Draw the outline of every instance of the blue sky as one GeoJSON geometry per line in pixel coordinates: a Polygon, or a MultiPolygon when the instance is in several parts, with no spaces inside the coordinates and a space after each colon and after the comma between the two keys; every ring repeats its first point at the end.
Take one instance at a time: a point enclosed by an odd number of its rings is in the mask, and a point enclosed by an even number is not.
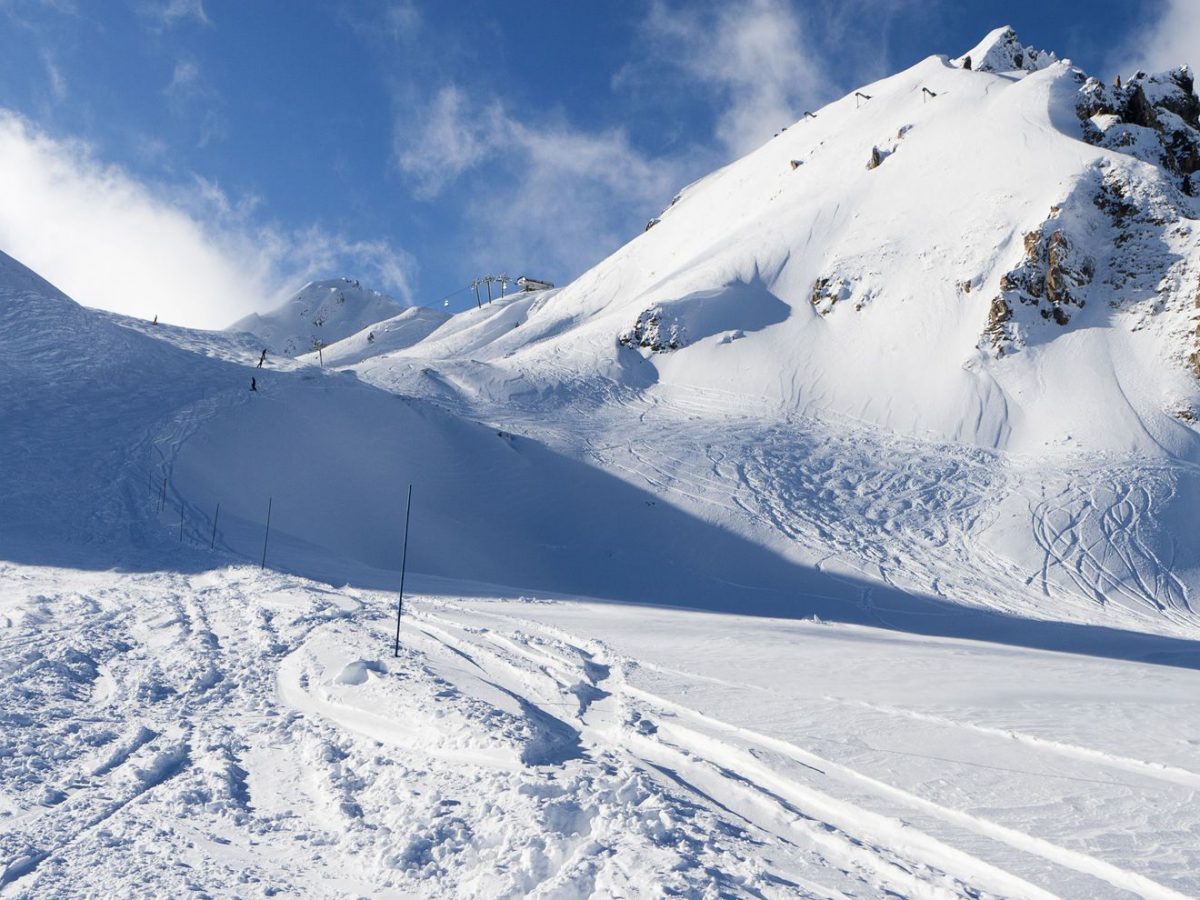
{"type": "MultiPolygon", "coordinates": [[[[488,271],[569,280],[632,237],[683,185],[752,148],[805,111],[933,53],[962,54],[997,24],[1012,24],[1026,42],[1070,57],[1087,71],[1109,78],[1118,66],[1189,61],[1200,20],[1190,0],[1151,2],[919,2],[915,0],[714,0],[370,2],[337,3],[302,0],[0,0],[0,245],[86,303],[187,324],[219,328],[244,312],[269,306],[310,278],[350,274],[410,302],[432,304],[488,271]]],[[[467,293],[453,295],[451,309],[464,308],[467,293]]]]}

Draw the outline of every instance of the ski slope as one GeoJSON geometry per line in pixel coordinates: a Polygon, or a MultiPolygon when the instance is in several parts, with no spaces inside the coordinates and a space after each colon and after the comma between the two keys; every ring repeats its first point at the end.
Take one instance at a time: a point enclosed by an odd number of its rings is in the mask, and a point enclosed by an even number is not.
{"type": "Polygon", "coordinates": [[[1200,634],[1193,600],[1200,582],[1194,345],[1195,203],[1162,153],[1182,87],[1168,75],[1138,80],[1159,130],[1099,109],[1109,90],[1001,28],[963,58],[934,57],[815,112],[745,158],[684,189],[655,226],[565,288],[509,296],[457,316],[400,307],[349,281],[312,284],[271,320],[212,334],[87,310],[0,253],[0,501],[0,896],[313,896],[1182,897],[1199,895],[1200,634]],[[407,538],[406,596],[396,652],[396,601],[407,538]],[[408,487],[414,485],[411,535],[403,527],[408,487]]]}
{"type": "Polygon", "coordinates": [[[2,606],[5,709],[37,710],[37,715],[8,716],[0,844],[4,895],[167,893],[423,896],[641,896],[649,891],[744,896],[1188,896],[1195,895],[1198,759],[1196,670],[909,635],[863,627],[529,597],[473,599],[422,585],[406,605],[399,657],[392,656],[394,594],[325,585],[239,565],[191,575],[167,572],[137,575],[6,565],[2,606]]]}

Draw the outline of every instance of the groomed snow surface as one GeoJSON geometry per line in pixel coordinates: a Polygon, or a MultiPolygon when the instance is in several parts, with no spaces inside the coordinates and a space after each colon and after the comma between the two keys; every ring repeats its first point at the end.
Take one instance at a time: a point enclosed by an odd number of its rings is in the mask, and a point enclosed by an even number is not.
{"type": "Polygon", "coordinates": [[[1191,201],[1163,168],[1081,140],[1075,71],[999,30],[972,52],[975,72],[936,57],[817,112],[748,157],[686,189],[651,230],[563,290],[517,295],[453,317],[398,305],[348,280],[312,284],[279,312],[217,334],[153,324],[83,309],[17,262],[0,260],[0,896],[633,897],[1184,897],[1200,895],[1200,551],[1196,377],[1186,368],[1198,262],[1191,201]],[[1080,275],[1066,326],[1017,306],[1002,336],[988,325],[992,302],[1040,264],[1030,230],[1070,233],[1047,285],[1080,275]],[[393,650],[408,485],[415,486],[404,610],[393,650]],[[1103,219],[1094,198],[1120,178],[1120,223],[1103,219]],[[1149,218],[1135,206],[1166,197],[1149,218]]]}

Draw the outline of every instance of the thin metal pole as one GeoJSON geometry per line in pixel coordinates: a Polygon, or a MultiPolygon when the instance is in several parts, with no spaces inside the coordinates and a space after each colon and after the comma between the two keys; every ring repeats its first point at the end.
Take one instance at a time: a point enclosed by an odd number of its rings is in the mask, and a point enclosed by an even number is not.
{"type": "Polygon", "coordinates": [[[273,498],[269,497],[268,512],[266,523],[266,528],[264,538],[264,545],[260,569],[265,568],[265,561],[269,536],[270,523],[273,498]]]}
{"type": "Polygon", "coordinates": [[[472,284],[477,302],[477,308],[481,308],[480,296],[478,288],[479,288],[479,280],[473,280],[472,284]]]}
{"type": "Polygon", "coordinates": [[[215,511],[212,532],[212,537],[210,543],[210,550],[215,548],[215,538],[217,530],[217,523],[219,519],[220,503],[218,503],[215,511]]]}
{"type": "Polygon", "coordinates": [[[399,657],[400,641],[400,630],[403,605],[404,588],[410,516],[411,512],[412,487],[410,483],[408,490],[403,548],[401,578],[398,601],[396,633],[394,652],[395,657],[399,657]]]}

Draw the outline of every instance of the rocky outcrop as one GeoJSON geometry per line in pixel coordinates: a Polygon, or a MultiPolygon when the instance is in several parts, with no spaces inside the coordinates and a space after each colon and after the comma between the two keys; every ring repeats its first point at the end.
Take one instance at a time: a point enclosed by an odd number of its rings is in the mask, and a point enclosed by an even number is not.
{"type": "Polygon", "coordinates": [[[1150,75],[1139,71],[1126,82],[1106,85],[1094,78],[1088,78],[1080,89],[1075,108],[1082,123],[1084,139],[1093,144],[1124,153],[1165,168],[1180,179],[1180,186],[1191,195],[1200,189],[1200,185],[1193,186],[1191,175],[1200,169],[1200,100],[1194,92],[1194,79],[1190,68],[1185,66],[1168,72],[1150,75]]]}
{"type": "Polygon", "coordinates": [[[833,275],[820,277],[814,282],[810,297],[810,303],[821,316],[828,316],[838,304],[845,305],[853,299],[852,308],[856,311],[861,311],[874,299],[878,292],[874,286],[877,273],[867,272],[858,272],[848,277],[833,275]]]}
{"type": "Polygon", "coordinates": [[[1026,235],[1024,241],[1026,255],[1022,264],[1002,277],[1000,287],[1007,301],[1014,301],[1036,308],[1043,318],[1064,326],[1069,322],[1072,311],[1083,307],[1085,302],[1080,290],[1092,281],[1095,270],[1094,262],[1076,249],[1072,242],[1060,228],[1049,229],[1050,221],[1046,226],[1026,235]]]}
{"type": "Polygon", "coordinates": [[[686,345],[685,332],[680,322],[667,320],[661,307],[655,307],[641,312],[633,327],[619,335],[618,342],[626,347],[647,349],[653,352],[664,352],[678,349],[686,345]]]}
{"type": "Polygon", "coordinates": [[[1067,325],[1075,312],[1086,306],[1084,290],[1093,280],[1096,270],[1096,262],[1080,249],[1058,222],[1060,210],[1055,207],[1044,225],[1024,236],[1025,255],[1020,264],[1000,278],[1000,294],[993,299],[984,333],[985,341],[1001,355],[1006,349],[1024,344],[1026,339],[1013,312],[1019,309],[1033,310],[1040,319],[1061,326],[1067,325]]]}
{"type": "Polygon", "coordinates": [[[1005,346],[1012,340],[1006,327],[1012,316],[1012,309],[1002,295],[997,295],[991,302],[988,321],[984,331],[984,342],[994,350],[997,356],[1003,355],[1005,351],[1005,346]]]}
{"type": "Polygon", "coordinates": [[[1193,334],[1193,350],[1188,359],[1192,373],[1200,381],[1200,290],[1198,290],[1196,296],[1194,305],[1195,311],[1196,325],[1193,334]]]}

